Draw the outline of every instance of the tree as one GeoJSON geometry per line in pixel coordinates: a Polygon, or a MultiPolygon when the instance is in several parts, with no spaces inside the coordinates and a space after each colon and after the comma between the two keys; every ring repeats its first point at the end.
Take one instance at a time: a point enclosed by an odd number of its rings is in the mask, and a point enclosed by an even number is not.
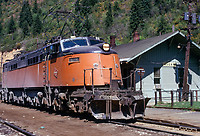
{"type": "Polygon", "coordinates": [[[14,16],[12,16],[9,23],[8,24],[8,34],[14,33],[16,29],[15,23],[13,17],[14,16]]]}
{"type": "Polygon", "coordinates": [[[0,22],[0,35],[2,35],[2,31],[3,29],[1,21],[0,22]]]}
{"type": "Polygon", "coordinates": [[[119,4],[116,0],[114,3],[113,9],[113,13],[115,17],[118,16],[120,10],[119,5],[119,4]]]}
{"type": "Polygon", "coordinates": [[[167,26],[167,22],[163,16],[161,16],[160,20],[159,20],[157,34],[159,34],[160,35],[167,32],[168,28],[167,26]]]}
{"type": "Polygon", "coordinates": [[[35,0],[33,10],[32,8],[33,13],[38,13],[38,9],[37,0],[35,0]]]}
{"type": "Polygon", "coordinates": [[[75,35],[78,36],[79,36],[82,30],[82,21],[78,19],[75,19],[74,25],[75,31],[75,35]]]}
{"type": "Polygon", "coordinates": [[[99,1],[95,0],[77,0],[75,3],[75,13],[85,19],[84,23],[80,20],[78,18],[76,19],[75,20],[74,24],[75,32],[77,36],[81,34],[82,32],[85,36],[89,36],[91,33],[90,28],[91,30],[91,24],[89,19],[89,15],[92,11],[93,6],[99,1]]]}
{"type": "Polygon", "coordinates": [[[33,21],[32,16],[32,15],[29,4],[27,1],[24,1],[21,12],[20,13],[19,23],[19,27],[22,28],[25,21],[26,22],[27,22],[29,26],[31,26],[33,21]]]}
{"type": "Polygon", "coordinates": [[[132,34],[135,33],[135,32],[138,28],[140,26],[144,23],[144,19],[150,14],[150,0],[145,0],[137,1],[139,0],[134,0],[130,11],[129,25],[130,33],[130,37],[132,37],[132,34]]]}
{"type": "Polygon", "coordinates": [[[79,14],[80,10],[80,0],[77,0],[75,3],[75,13],[78,14],[79,14]]]}
{"type": "Polygon", "coordinates": [[[21,27],[25,38],[26,35],[29,35],[29,31],[28,24],[26,21],[22,23],[22,27],[21,27]]]}
{"type": "Polygon", "coordinates": [[[137,5],[134,3],[133,2],[130,12],[129,26],[131,38],[132,36],[132,35],[137,29],[140,22],[139,16],[138,13],[139,15],[138,10],[139,10],[137,5]]]}
{"type": "Polygon", "coordinates": [[[83,26],[84,36],[90,36],[91,34],[91,30],[90,32],[91,28],[91,24],[87,15],[85,22],[85,24],[83,26]]]}
{"type": "Polygon", "coordinates": [[[112,27],[113,20],[112,11],[112,7],[111,3],[109,3],[108,8],[108,10],[106,14],[105,24],[106,32],[111,25],[112,27]]]}
{"type": "Polygon", "coordinates": [[[33,22],[33,26],[32,24],[33,29],[32,27],[33,35],[35,35],[41,33],[42,29],[42,23],[40,19],[38,14],[37,13],[34,17],[33,22]]]}
{"type": "Polygon", "coordinates": [[[2,16],[2,10],[1,1],[0,4],[0,19],[2,16]]]}

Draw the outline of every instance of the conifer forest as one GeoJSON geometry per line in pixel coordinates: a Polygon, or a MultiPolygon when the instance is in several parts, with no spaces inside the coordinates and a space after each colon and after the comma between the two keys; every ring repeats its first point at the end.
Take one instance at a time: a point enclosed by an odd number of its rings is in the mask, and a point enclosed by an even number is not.
{"type": "MultiPolygon", "coordinates": [[[[65,38],[68,38],[73,35],[78,36],[88,36],[101,37],[108,43],[111,35],[116,35],[116,45],[132,42],[134,32],[139,32],[140,40],[167,33],[172,32],[172,28],[176,31],[180,31],[186,35],[188,31],[182,30],[187,27],[187,22],[183,20],[184,16],[184,12],[188,12],[188,7],[187,3],[180,0],[105,0],[32,0],[0,0],[0,46],[0,51],[3,52],[11,51],[12,49],[21,48],[23,47],[26,52],[34,50],[42,46],[47,41],[56,36],[61,36],[65,38]]],[[[197,19],[197,24],[194,26],[198,28],[193,30],[191,39],[199,45],[200,45],[200,36],[199,29],[200,23],[197,19]]],[[[192,9],[195,14],[200,15],[200,2],[196,0],[193,5],[192,9]]]]}

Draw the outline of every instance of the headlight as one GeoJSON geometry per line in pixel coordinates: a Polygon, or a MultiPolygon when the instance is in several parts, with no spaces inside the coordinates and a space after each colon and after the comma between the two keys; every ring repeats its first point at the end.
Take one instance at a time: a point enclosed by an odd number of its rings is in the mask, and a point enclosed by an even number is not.
{"type": "Polygon", "coordinates": [[[105,51],[109,51],[110,49],[110,45],[108,44],[103,44],[103,50],[105,51]]]}

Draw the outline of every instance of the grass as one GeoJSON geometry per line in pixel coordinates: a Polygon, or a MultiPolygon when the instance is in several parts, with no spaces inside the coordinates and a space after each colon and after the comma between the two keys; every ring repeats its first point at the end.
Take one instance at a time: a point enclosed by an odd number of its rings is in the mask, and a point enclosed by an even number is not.
{"type": "MultiPolygon", "coordinates": [[[[196,109],[200,109],[200,102],[193,102],[193,106],[191,108],[191,105],[189,101],[187,102],[188,101],[184,102],[174,102],[174,104],[172,108],[183,108],[196,109]]],[[[156,107],[171,107],[171,103],[160,103],[156,105],[154,106],[156,107]]]]}

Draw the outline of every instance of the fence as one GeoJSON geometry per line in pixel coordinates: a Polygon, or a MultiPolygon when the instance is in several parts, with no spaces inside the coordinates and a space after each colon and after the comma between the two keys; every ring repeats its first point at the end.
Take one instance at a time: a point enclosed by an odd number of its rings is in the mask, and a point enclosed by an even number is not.
{"type": "MultiPolygon", "coordinates": [[[[171,101],[171,107],[173,107],[174,103],[174,102],[178,102],[182,101],[182,91],[180,90],[173,90],[169,91],[161,90],[156,90],[155,93],[155,105],[156,105],[159,103],[157,102],[162,103],[167,103],[165,102],[170,103],[171,101]]],[[[200,90],[190,90],[189,93],[189,98],[188,100],[190,101],[190,105],[193,106],[193,102],[196,101],[198,102],[200,99],[200,90]]]]}

